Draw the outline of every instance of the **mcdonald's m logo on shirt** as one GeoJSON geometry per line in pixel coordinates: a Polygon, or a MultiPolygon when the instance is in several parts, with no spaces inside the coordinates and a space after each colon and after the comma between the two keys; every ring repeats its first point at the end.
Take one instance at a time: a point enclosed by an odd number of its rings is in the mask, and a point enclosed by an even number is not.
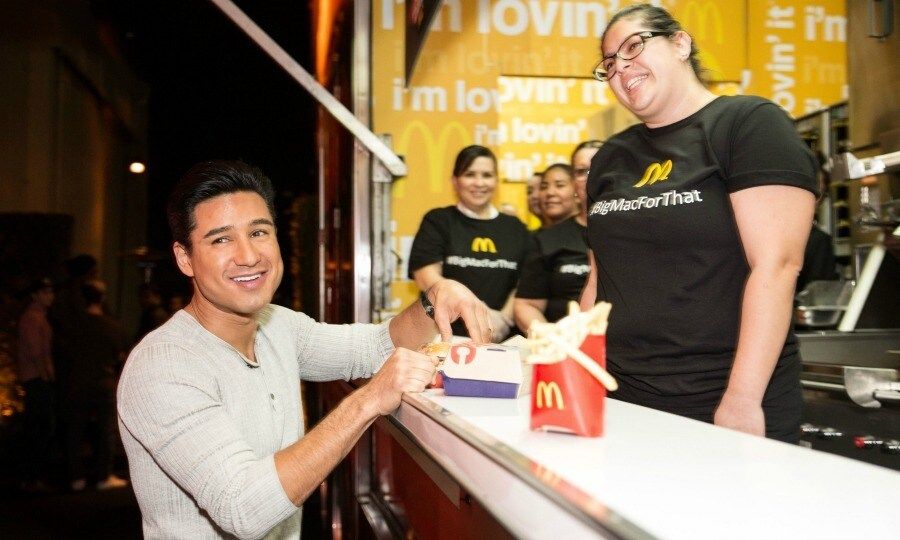
{"type": "Polygon", "coordinates": [[[545,408],[553,408],[554,406],[559,410],[563,410],[565,406],[561,391],[557,383],[553,382],[539,381],[536,390],[536,405],[538,409],[545,408]]]}
{"type": "Polygon", "coordinates": [[[657,182],[667,180],[669,175],[673,168],[673,164],[671,160],[667,160],[661,163],[654,163],[647,167],[643,176],[633,187],[638,188],[648,185],[652,185],[657,182]]]}
{"type": "Polygon", "coordinates": [[[498,253],[494,242],[492,239],[484,237],[477,237],[472,240],[471,247],[471,252],[477,252],[498,253]]]}

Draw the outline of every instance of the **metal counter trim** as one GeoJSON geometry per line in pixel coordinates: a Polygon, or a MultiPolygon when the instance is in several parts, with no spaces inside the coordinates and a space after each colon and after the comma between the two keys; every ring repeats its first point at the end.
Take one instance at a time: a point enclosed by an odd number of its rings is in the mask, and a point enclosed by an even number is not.
{"type": "MultiPolygon", "coordinates": [[[[403,394],[403,403],[416,409],[496,464],[504,469],[580,521],[599,533],[625,539],[651,539],[655,537],[560,477],[547,470],[540,464],[521,454],[479,428],[461,420],[458,416],[434,402],[415,394],[403,394]],[[542,477],[534,471],[546,471],[542,477]],[[547,484],[552,475],[553,485],[547,484]]],[[[395,411],[390,420],[408,436],[421,445],[419,438],[402,424],[395,411]]],[[[455,478],[462,485],[468,490],[465,479],[455,478]]],[[[450,470],[436,455],[431,457],[450,470]]],[[[495,515],[506,526],[505,516],[495,515]]],[[[491,509],[491,501],[480,501],[491,509]]]]}

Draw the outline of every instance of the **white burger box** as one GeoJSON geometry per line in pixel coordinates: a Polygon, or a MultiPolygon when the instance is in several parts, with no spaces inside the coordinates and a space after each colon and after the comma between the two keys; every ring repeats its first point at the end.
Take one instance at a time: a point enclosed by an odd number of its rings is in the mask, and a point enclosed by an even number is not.
{"type": "Polygon", "coordinates": [[[453,344],[441,367],[444,391],[447,396],[485,397],[513,399],[530,393],[532,368],[523,361],[525,357],[522,349],[513,345],[492,344],[476,346],[472,343],[453,344]]]}

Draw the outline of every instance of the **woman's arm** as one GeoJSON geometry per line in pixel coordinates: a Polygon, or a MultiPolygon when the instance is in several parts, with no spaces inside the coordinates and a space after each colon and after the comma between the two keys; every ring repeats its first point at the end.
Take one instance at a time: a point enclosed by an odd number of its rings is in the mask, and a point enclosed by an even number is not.
{"type": "Polygon", "coordinates": [[[547,304],[547,299],[515,298],[513,307],[514,309],[514,318],[517,325],[522,332],[527,332],[533,321],[546,322],[544,314],[547,304]]]}
{"type": "Polygon", "coordinates": [[[422,267],[412,272],[413,278],[418,287],[421,291],[426,291],[434,285],[438,281],[443,279],[442,272],[442,263],[437,262],[422,267]]]}
{"type": "Polygon", "coordinates": [[[584,285],[581,295],[579,304],[582,311],[585,311],[593,307],[596,302],[597,280],[597,270],[592,250],[589,249],[587,253],[590,266],[590,271],[584,285]]]}
{"type": "Polygon", "coordinates": [[[792,303],[797,276],[802,266],[804,249],[809,233],[814,211],[814,194],[803,189],[780,185],[766,185],[736,191],[730,196],[740,237],[750,269],[743,296],[737,349],[727,388],[715,413],[714,424],[761,436],[765,436],[765,420],[762,409],[762,400],[790,326],[792,303]]]}

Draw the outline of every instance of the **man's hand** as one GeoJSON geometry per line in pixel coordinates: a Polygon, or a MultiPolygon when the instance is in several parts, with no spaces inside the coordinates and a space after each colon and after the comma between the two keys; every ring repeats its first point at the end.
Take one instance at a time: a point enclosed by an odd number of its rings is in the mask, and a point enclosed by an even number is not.
{"type": "Polygon", "coordinates": [[[379,370],[361,390],[367,394],[367,401],[375,407],[378,415],[387,415],[399,406],[403,392],[420,392],[432,381],[438,362],[437,358],[402,348],[397,348],[379,370]]]}
{"type": "Polygon", "coordinates": [[[491,318],[488,307],[480,300],[466,287],[460,283],[449,279],[440,279],[425,292],[435,309],[434,320],[438,327],[443,341],[449,341],[452,335],[451,323],[457,319],[462,318],[471,338],[477,343],[491,343],[491,318]]]}
{"type": "Polygon", "coordinates": [[[726,391],[714,415],[714,424],[734,430],[765,437],[765,419],[761,403],[757,399],[739,396],[726,391]]]}

